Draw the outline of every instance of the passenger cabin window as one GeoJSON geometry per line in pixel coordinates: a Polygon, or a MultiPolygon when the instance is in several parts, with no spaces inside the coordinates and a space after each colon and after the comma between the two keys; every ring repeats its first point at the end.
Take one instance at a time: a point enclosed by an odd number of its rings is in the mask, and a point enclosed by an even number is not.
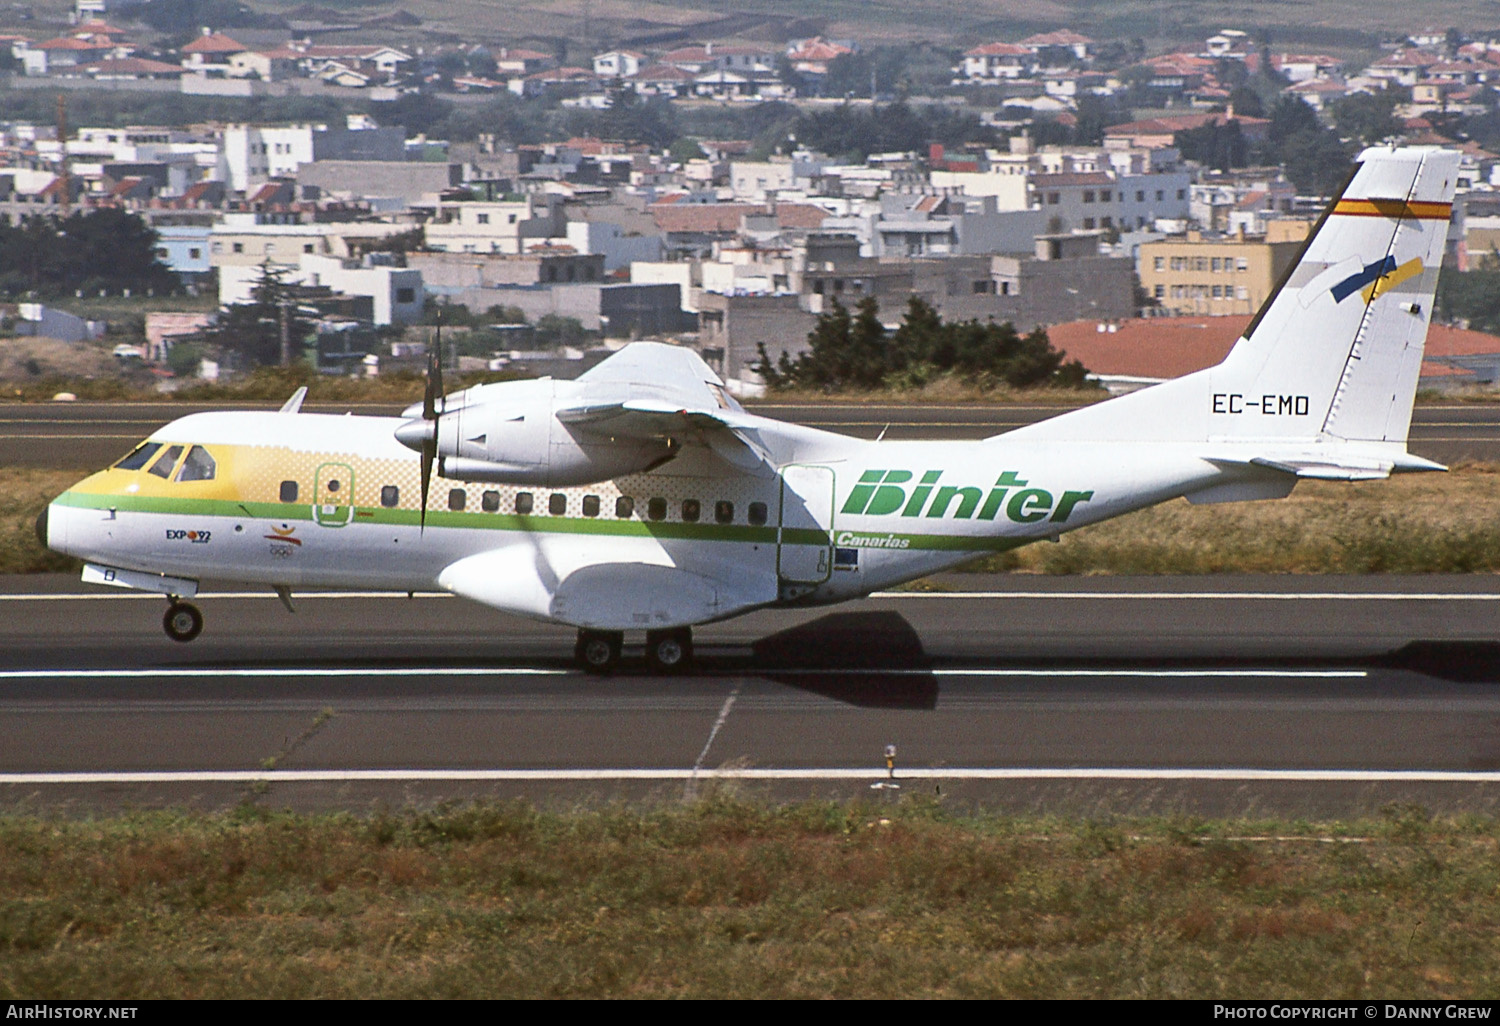
{"type": "Polygon", "coordinates": [[[596,495],[585,495],[582,501],[582,512],[585,517],[598,517],[600,510],[600,498],[596,495]]]}
{"type": "Polygon", "coordinates": [[[666,515],[667,506],[665,498],[659,497],[654,497],[648,500],[647,512],[649,519],[656,521],[663,520],[666,515]]]}
{"type": "Polygon", "coordinates": [[[734,504],[729,501],[721,500],[715,503],[714,513],[716,522],[720,524],[732,523],[734,518],[734,504]]]}
{"type": "Polygon", "coordinates": [[[500,495],[498,491],[488,490],[482,493],[481,502],[481,507],[484,512],[498,512],[500,505],[500,495]]]}
{"type": "Polygon", "coordinates": [[[561,516],[566,513],[567,503],[567,496],[563,493],[552,493],[549,499],[549,514],[556,516],[561,516]]]}
{"type": "Polygon", "coordinates": [[[694,522],[698,521],[700,517],[701,507],[699,501],[695,499],[688,499],[683,501],[681,508],[681,517],[684,522],[694,522]]]}
{"type": "Polygon", "coordinates": [[[399,503],[399,486],[387,485],[382,487],[380,495],[380,501],[382,506],[386,508],[395,508],[399,503]]]}
{"type": "Polygon", "coordinates": [[[179,482],[214,480],[216,471],[216,461],[202,446],[194,445],[189,450],[175,478],[179,482]]]}
{"type": "Polygon", "coordinates": [[[448,499],[448,507],[450,511],[462,511],[466,505],[466,491],[461,488],[455,488],[449,490],[448,499]]]}
{"type": "Polygon", "coordinates": [[[141,469],[158,451],[161,447],[161,443],[155,442],[144,442],[116,464],[117,469],[133,471],[141,469]]]}
{"type": "Polygon", "coordinates": [[[166,479],[170,477],[172,469],[183,450],[183,446],[169,446],[149,469],[149,473],[166,479]]]}
{"type": "Polygon", "coordinates": [[[280,483],[279,496],[280,500],[284,503],[295,503],[298,498],[298,483],[294,480],[286,480],[280,483]]]}
{"type": "Polygon", "coordinates": [[[533,509],[533,497],[532,493],[526,492],[517,492],[515,499],[515,513],[519,515],[529,515],[533,509]]]}
{"type": "Polygon", "coordinates": [[[767,520],[767,505],[763,502],[751,502],[748,508],[748,521],[753,526],[762,526],[766,524],[767,520]]]}
{"type": "Polygon", "coordinates": [[[617,518],[624,519],[628,519],[633,515],[634,509],[634,502],[632,497],[628,496],[621,496],[617,498],[615,506],[615,514],[617,518]]]}

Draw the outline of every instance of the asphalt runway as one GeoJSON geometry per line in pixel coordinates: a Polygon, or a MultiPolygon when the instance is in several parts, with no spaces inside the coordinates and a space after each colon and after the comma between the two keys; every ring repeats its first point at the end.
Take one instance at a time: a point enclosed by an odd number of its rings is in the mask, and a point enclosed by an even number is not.
{"type": "MultiPolygon", "coordinates": [[[[80,403],[0,404],[0,466],[54,467],[95,470],[112,463],[157,427],[173,419],[206,409],[275,409],[278,404],[80,403]]],[[[891,439],[959,439],[987,437],[1064,412],[1068,407],[1055,405],[997,406],[980,405],[752,404],[752,412],[869,439],[882,434],[891,439]]],[[[1416,454],[1449,465],[1464,461],[1500,462],[1500,404],[1419,405],[1414,414],[1409,446],[1416,454]]],[[[395,414],[402,408],[395,405],[351,404],[310,404],[304,408],[311,412],[395,414]]]]}
{"type": "Polygon", "coordinates": [[[161,599],[90,589],[66,577],[0,578],[0,807],[74,811],[169,804],[216,808],[247,800],[277,806],[363,810],[477,797],[524,797],[544,803],[681,797],[719,786],[776,799],[929,796],[955,805],[1055,811],[1324,816],[1376,813],[1389,802],[1500,812],[1500,586],[1490,577],[1288,577],[1049,579],[954,574],[938,580],[945,592],[883,595],[840,607],[762,612],[697,630],[698,666],[688,677],[650,677],[636,652],[614,677],[592,678],[571,668],[572,631],[510,618],[456,599],[436,596],[299,596],[292,616],[270,595],[207,591],[198,601],[208,623],[198,642],[177,646],[160,633],[161,599]],[[885,746],[896,745],[895,781],[886,778],[885,746]]]}

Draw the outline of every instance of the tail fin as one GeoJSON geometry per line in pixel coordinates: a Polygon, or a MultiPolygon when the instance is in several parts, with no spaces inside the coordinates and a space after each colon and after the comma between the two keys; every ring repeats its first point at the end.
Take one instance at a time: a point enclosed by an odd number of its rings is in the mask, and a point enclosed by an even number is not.
{"type": "Polygon", "coordinates": [[[1358,169],[1315,226],[1297,260],[1222,365],[1021,431],[1043,438],[1228,442],[1307,443],[1376,443],[1381,449],[1404,449],[1454,194],[1459,153],[1428,147],[1370,148],[1360,155],[1358,169]]]}
{"type": "Polygon", "coordinates": [[[1218,405],[1211,405],[1211,433],[1231,437],[1282,438],[1323,434],[1338,439],[1405,443],[1453,200],[1459,155],[1455,152],[1424,148],[1366,150],[1355,175],[1320,220],[1292,271],[1211,378],[1218,405]],[[1255,413],[1228,412],[1230,406],[1255,413]]]}

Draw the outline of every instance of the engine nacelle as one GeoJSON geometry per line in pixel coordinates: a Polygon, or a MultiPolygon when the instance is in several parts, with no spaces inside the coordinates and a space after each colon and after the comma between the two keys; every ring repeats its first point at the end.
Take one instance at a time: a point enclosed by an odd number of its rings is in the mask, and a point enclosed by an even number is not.
{"type": "MultiPolygon", "coordinates": [[[[460,407],[440,414],[437,420],[437,475],[452,480],[558,487],[585,485],[651,469],[673,458],[679,447],[671,438],[611,437],[587,430],[575,430],[558,419],[556,409],[577,402],[576,397],[558,397],[559,385],[570,391],[573,384],[542,379],[493,385],[469,391],[460,407]]],[[[396,437],[404,444],[420,452],[424,441],[431,438],[432,423],[415,418],[398,427],[396,437]]]]}

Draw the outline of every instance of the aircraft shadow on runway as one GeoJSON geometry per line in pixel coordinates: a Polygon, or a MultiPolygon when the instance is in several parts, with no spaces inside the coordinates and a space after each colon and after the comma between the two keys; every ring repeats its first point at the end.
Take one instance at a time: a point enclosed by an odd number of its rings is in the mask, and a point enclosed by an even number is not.
{"type": "Polygon", "coordinates": [[[857,706],[928,710],[936,708],[939,688],[936,677],[929,672],[933,665],[915,629],[898,613],[891,611],[833,613],[758,640],[752,647],[755,672],[766,679],[857,706]]]}
{"type": "Polygon", "coordinates": [[[1387,668],[1403,670],[1458,683],[1500,683],[1500,642],[1478,641],[1444,641],[1415,640],[1392,652],[1373,661],[1377,665],[1387,668]]]}

